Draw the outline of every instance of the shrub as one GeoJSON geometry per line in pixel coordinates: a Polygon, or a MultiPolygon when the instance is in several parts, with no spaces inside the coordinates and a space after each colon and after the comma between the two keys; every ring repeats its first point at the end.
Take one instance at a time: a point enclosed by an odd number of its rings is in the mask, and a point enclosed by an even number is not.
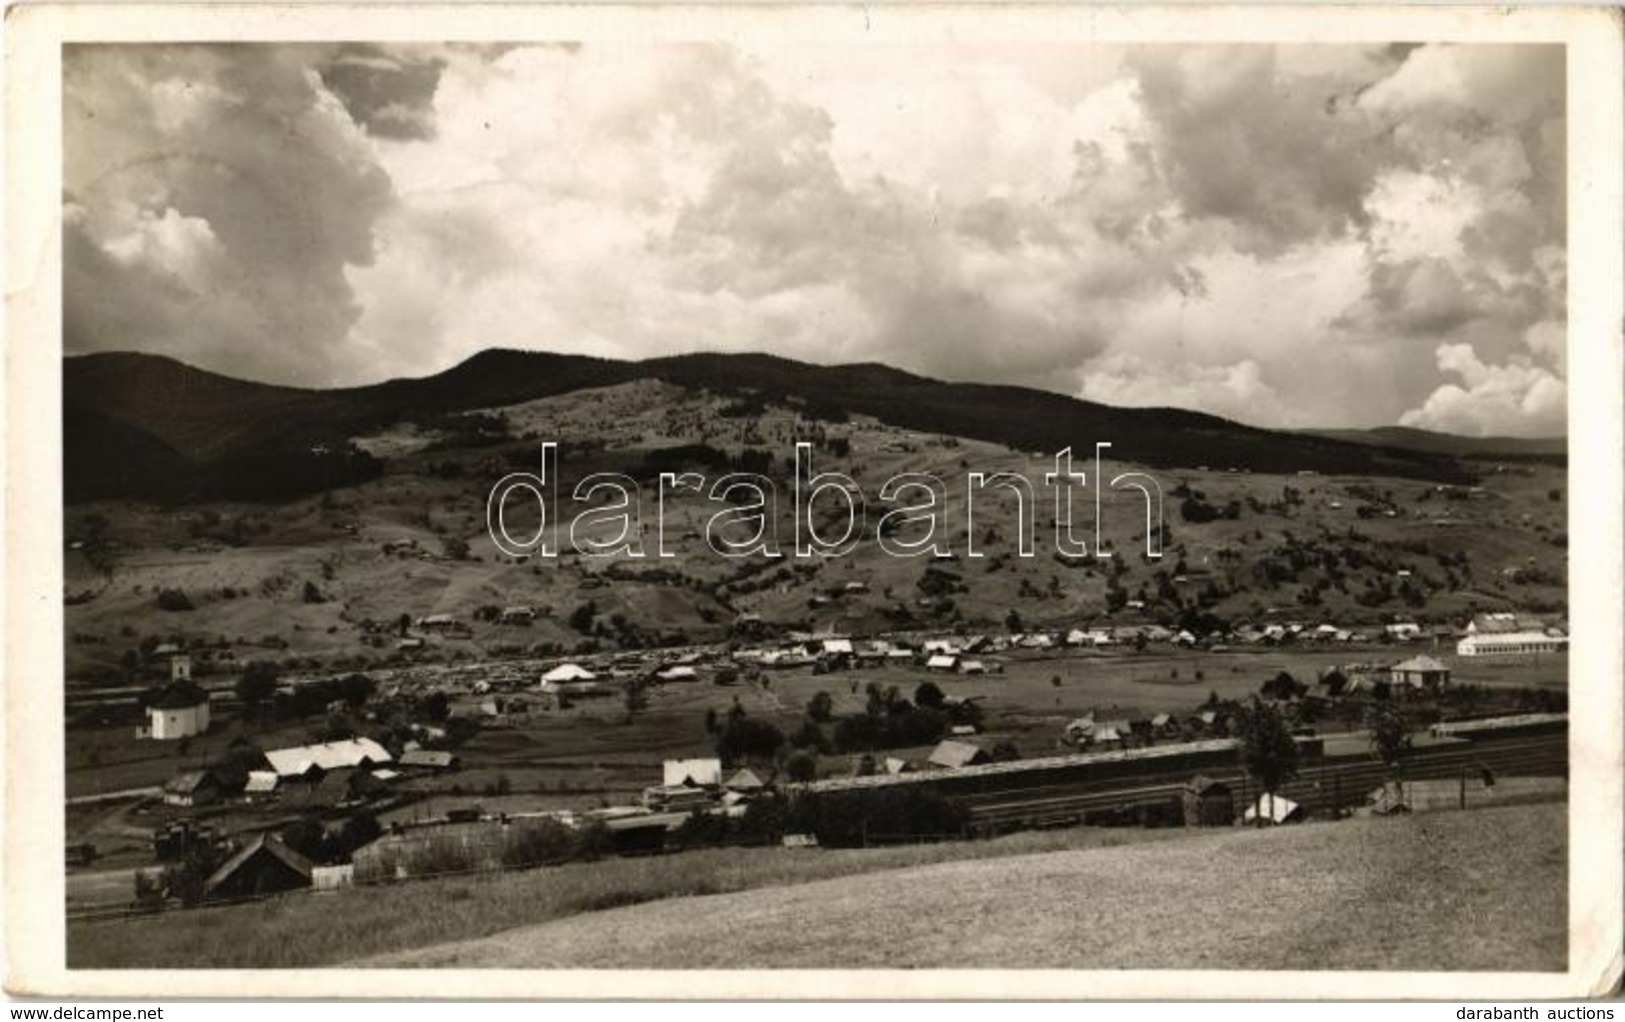
{"type": "Polygon", "coordinates": [[[553,819],[540,819],[512,825],[501,850],[501,862],[505,867],[520,868],[573,861],[582,853],[581,834],[573,828],[553,819]]]}
{"type": "Polygon", "coordinates": [[[160,609],[172,612],[181,612],[194,610],[194,606],[183,590],[176,588],[165,588],[160,590],[157,599],[157,603],[160,609]]]}
{"type": "Polygon", "coordinates": [[[896,712],[868,713],[842,717],[835,726],[834,738],[837,749],[844,752],[853,752],[932,744],[940,740],[948,729],[948,717],[941,711],[905,705],[896,712]]]}
{"type": "Polygon", "coordinates": [[[809,701],[807,707],[807,714],[813,721],[826,722],[831,719],[833,712],[833,699],[827,692],[819,691],[809,701]]]}
{"type": "Polygon", "coordinates": [[[777,727],[765,721],[754,720],[741,714],[731,715],[717,738],[716,750],[719,757],[725,762],[736,762],[742,759],[772,759],[785,741],[783,734],[777,727]]]}
{"type": "Polygon", "coordinates": [[[810,782],[816,779],[817,773],[817,761],[813,755],[805,751],[797,751],[787,758],[784,765],[785,774],[792,782],[810,782]]]}

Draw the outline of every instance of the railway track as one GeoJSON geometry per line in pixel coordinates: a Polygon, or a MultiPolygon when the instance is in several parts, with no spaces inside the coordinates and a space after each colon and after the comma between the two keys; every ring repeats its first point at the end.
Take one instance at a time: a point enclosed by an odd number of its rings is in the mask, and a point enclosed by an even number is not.
{"type": "MultiPolygon", "coordinates": [[[[1069,783],[1045,787],[980,792],[964,798],[974,825],[1038,825],[1076,821],[1082,814],[1171,806],[1181,795],[1192,771],[1185,769],[1132,778],[1069,783]]],[[[1435,780],[1477,776],[1484,768],[1496,776],[1564,776],[1568,769],[1566,736],[1559,734],[1488,739],[1416,750],[1402,764],[1406,780],[1435,780]]],[[[1373,757],[1355,756],[1313,761],[1300,768],[1299,776],[1278,792],[1310,811],[1349,808],[1363,804],[1366,794],[1391,778],[1388,769],[1373,757]]],[[[1238,766],[1230,769],[1204,769],[1201,773],[1232,786],[1238,811],[1256,799],[1260,791],[1238,766]]]]}

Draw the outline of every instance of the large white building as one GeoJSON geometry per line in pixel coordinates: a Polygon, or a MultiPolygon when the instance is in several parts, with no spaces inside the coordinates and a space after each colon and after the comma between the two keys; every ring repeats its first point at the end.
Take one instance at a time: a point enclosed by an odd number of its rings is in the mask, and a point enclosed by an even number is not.
{"type": "Polygon", "coordinates": [[[1457,643],[1457,654],[1464,657],[1565,652],[1569,641],[1566,636],[1552,635],[1537,631],[1515,631],[1511,632],[1482,632],[1470,634],[1457,643]]]}
{"type": "Polygon", "coordinates": [[[390,754],[380,743],[368,738],[356,738],[345,740],[266,751],[265,757],[279,778],[299,777],[308,774],[314,769],[322,772],[366,766],[374,767],[393,762],[390,754]]]}
{"type": "Polygon", "coordinates": [[[191,680],[190,659],[182,653],[171,657],[171,681],[148,707],[149,724],[148,733],[154,740],[176,740],[207,732],[210,725],[209,694],[191,680]]]}

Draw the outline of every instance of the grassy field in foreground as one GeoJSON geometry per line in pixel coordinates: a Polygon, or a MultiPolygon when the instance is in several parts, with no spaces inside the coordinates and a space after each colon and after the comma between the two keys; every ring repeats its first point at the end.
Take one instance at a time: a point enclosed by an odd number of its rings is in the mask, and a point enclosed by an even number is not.
{"type": "Polygon", "coordinates": [[[510,929],[619,906],[810,882],[951,861],[1114,846],[1181,838],[1181,830],[1079,829],[1016,834],[992,840],[867,850],[714,849],[659,857],[609,860],[513,873],[419,881],[403,885],[290,896],[261,904],[207,909],[127,921],[69,924],[67,937],[69,968],[253,968],[318,967],[367,956],[477,938],[510,929]]]}
{"type": "Polygon", "coordinates": [[[701,903],[667,901],[570,918],[476,940],[373,959],[361,964],[390,967],[595,968],[1236,968],[1251,969],[1560,970],[1566,967],[1566,803],[1315,824],[1269,831],[1232,831],[1105,851],[1076,850],[981,861],[961,861],[707,898],[701,903]]]}

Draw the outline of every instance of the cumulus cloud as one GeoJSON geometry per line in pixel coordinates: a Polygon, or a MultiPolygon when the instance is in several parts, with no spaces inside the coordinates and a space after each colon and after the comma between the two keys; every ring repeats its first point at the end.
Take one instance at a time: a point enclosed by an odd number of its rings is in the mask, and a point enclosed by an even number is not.
{"type": "Polygon", "coordinates": [[[1516,435],[1561,435],[1565,430],[1566,388],[1562,380],[1550,371],[1521,360],[1497,365],[1484,364],[1469,345],[1441,345],[1436,354],[1439,369],[1458,377],[1460,381],[1438,387],[1420,407],[1402,415],[1400,424],[1469,436],[1516,435]]]}
{"type": "Polygon", "coordinates": [[[64,345],[71,352],[132,348],[170,354],[207,368],[280,381],[326,382],[346,359],[345,340],[358,314],[343,268],[372,259],[372,222],[390,202],[390,185],[359,129],[311,71],[308,54],[279,47],[69,46],[64,55],[64,181],[73,215],[64,219],[64,345]]]}
{"type": "Polygon", "coordinates": [[[373,135],[396,140],[432,138],[435,129],[428,110],[445,63],[440,56],[390,52],[380,46],[350,45],[343,48],[316,68],[324,86],[339,98],[355,122],[373,135]]]}
{"type": "Polygon", "coordinates": [[[1020,383],[1117,403],[1188,406],[1262,425],[1379,425],[1403,420],[1526,434],[1560,426],[1564,365],[1563,60],[1560,46],[1117,47],[1032,44],[699,45],[626,43],[534,46],[139,47],[70,49],[66,64],[68,323],[71,349],[138,347],[269,380],[332,384],[435,371],[493,344],[633,358],[695,350],[764,350],[816,362],[880,361],[943,378],[1020,383]]]}

